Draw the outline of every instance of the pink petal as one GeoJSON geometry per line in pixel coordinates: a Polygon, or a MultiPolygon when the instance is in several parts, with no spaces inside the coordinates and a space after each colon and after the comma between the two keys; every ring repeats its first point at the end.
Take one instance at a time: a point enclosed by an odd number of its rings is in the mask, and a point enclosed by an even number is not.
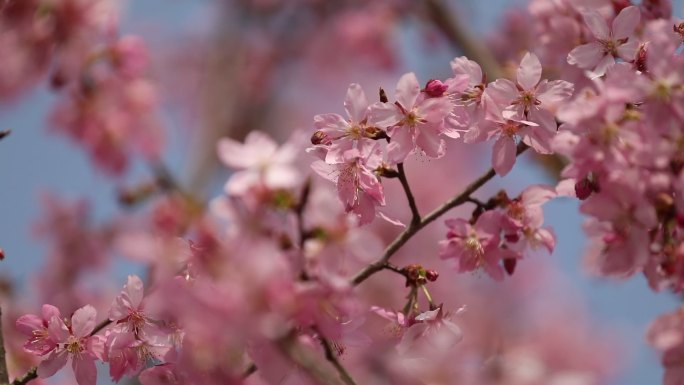
{"type": "Polygon", "coordinates": [[[436,123],[442,122],[452,110],[452,103],[445,97],[441,97],[437,98],[430,98],[423,101],[417,106],[416,111],[419,116],[429,122],[436,123]]]}
{"type": "Polygon", "coordinates": [[[354,207],[353,212],[358,216],[359,220],[359,225],[364,225],[372,222],[376,215],[375,204],[372,198],[364,193],[359,194],[358,204],[354,207]]]}
{"type": "Polygon", "coordinates": [[[385,128],[396,125],[403,119],[403,115],[396,105],[389,103],[384,103],[378,102],[371,105],[369,112],[369,124],[377,126],[381,128],[385,128]]]}
{"type": "Polygon", "coordinates": [[[523,58],[517,70],[517,82],[526,90],[531,90],[540,82],[542,71],[542,66],[537,56],[533,53],[527,52],[523,58]]]}
{"type": "Polygon", "coordinates": [[[420,85],[417,79],[415,74],[411,72],[403,75],[399,80],[397,84],[395,99],[407,110],[411,110],[414,107],[416,100],[420,93],[420,85]]]}
{"type": "Polygon", "coordinates": [[[627,38],[633,35],[640,21],[640,11],[638,7],[634,6],[630,6],[621,10],[619,14],[615,18],[612,23],[612,35],[615,40],[627,38]]]}
{"type": "Polygon", "coordinates": [[[65,366],[67,362],[68,356],[67,352],[64,350],[59,351],[54,351],[44,360],[38,365],[37,373],[40,378],[48,378],[54,375],[58,371],[65,366]]]}
{"type": "Polygon", "coordinates": [[[385,204],[385,199],[382,185],[377,178],[372,172],[368,170],[364,166],[360,171],[358,175],[359,179],[359,184],[363,191],[375,200],[378,204],[383,205],[385,204]]]}
{"type": "Polygon", "coordinates": [[[339,172],[335,166],[328,164],[323,161],[316,161],[312,163],[311,167],[317,174],[326,179],[336,184],[339,176],[339,172]]]}
{"type": "Polygon", "coordinates": [[[593,69],[606,55],[599,43],[595,42],[589,43],[575,47],[568,55],[567,62],[572,65],[576,65],[581,68],[586,69],[593,69]]]}
{"type": "Polygon", "coordinates": [[[543,108],[550,108],[555,107],[559,104],[566,101],[572,96],[574,89],[574,85],[569,82],[561,80],[556,80],[548,82],[544,81],[538,88],[537,94],[537,98],[542,104],[543,108]]]}
{"type": "Polygon", "coordinates": [[[58,316],[53,316],[48,322],[48,330],[49,336],[53,341],[58,342],[64,342],[69,336],[69,332],[67,327],[60,317],[56,317],[58,316]]]}
{"type": "Polygon", "coordinates": [[[15,324],[18,331],[23,334],[30,336],[33,336],[33,331],[42,329],[44,328],[43,321],[40,317],[32,314],[27,314],[18,318],[15,324]]]}
{"type": "Polygon", "coordinates": [[[413,136],[410,129],[405,127],[395,129],[391,137],[391,141],[387,147],[387,151],[388,161],[393,164],[396,164],[404,161],[408,155],[412,152],[415,146],[414,145],[413,136]]]}
{"type": "Polygon", "coordinates": [[[353,123],[358,123],[367,118],[366,117],[369,103],[363,90],[359,84],[353,83],[348,88],[344,104],[346,110],[353,123]]]}
{"type": "Polygon", "coordinates": [[[74,336],[79,337],[85,337],[89,335],[95,327],[96,323],[97,310],[91,305],[87,305],[75,311],[71,318],[71,328],[74,336]]]}
{"type": "Polygon", "coordinates": [[[609,37],[609,31],[607,23],[603,16],[601,15],[593,9],[589,9],[584,11],[582,15],[586,24],[592,33],[597,39],[602,40],[607,40],[609,37]]]}
{"type": "Polygon", "coordinates": [[[425,152],[425,154],[432,158],[441,158],[445,153],[445,141],[439,137],[439,132],[426,124],[419,128],[416,138],[416,145],[425,152]]]}
{"type": "Polygon", "coordinates": [[[349,127],[349,123],[341,116],[337,114],[322,114],[314,116],[314,128],[323,132],[332,138],[337,138],[342,135],[346,133],[346,129],[349,127]]]}
{"type": "MultiPolygon", "coordinates": [[[[489,98],[486,103],[492,102],[496,104],[499,110],[503,110],[507,106],[520,95],[514,83],[507,79],[499,79],[489,84],[485,91],[485,95],[489,98]]],[[[487,106],[488,110],[493,107],[487,106]]]]}
{"type": "Polygon", "coordinates": [[[594,78],[602,76],[606,73],[607,69],[614,64],[615,64],[615,60],[613,56],[611,55],[606,55],[597,65],[595,69],[592,72],[591,78],[594,78]]]}
{"type": "Polygon", "coordinates": [[[502,136],[494,144],[492,156],[492,165],[497,174],[504,177],[512,168],[516,159],[516,145],[514,140],[507,136],[502,136]]]}
{"type": "Polygon", "coordinates": [[[48,304],[44,304],[41,309],[42,313],[42,318],[47,321],[51,319],[53,316],[62,317],[58,308],[52,305],[48,304]]]}
{"type": "Polygon", "coordinates": [[[76,355],[72,360],[72,365],[76,379],[78,385],[95,385],[97,377],[97,371],[96,366],[94,360],[88,358],[82,355],[76,355]]]}
{"type": "Polygon", "coordinates": [[[475,85],[479,84],[483,82],[483,74],[480,66],[477,62],[470,60],[467,57],[463,56],[455,59],[451,61],[451,67],[455,75],[464,74],[468,75],[471,85],[475,85]]]}
{"type": "Polygon", "coordinates": [[[521,193],[521,198],[522,202],[525,206],[540,205],[557,196],[555,189],[549,186],[543,185],[532,185],[527,188],[521,193]]]}
{"type": "Polygon", "coordinates": [[[144,288],[142,280],[138,277],[134,275],[129,275],[124,289],[130,301],[131,306],[135,309],[139,309],[144,295],[144,288]]]}
{"type": "Polygon", "coordinates": [[[617,47],[617,52],[619,57],[627,61],[632,61],[635,57],[640,45],[638,41],[632,38],[630,38],[626,43],[621,45],[617,47]]]}

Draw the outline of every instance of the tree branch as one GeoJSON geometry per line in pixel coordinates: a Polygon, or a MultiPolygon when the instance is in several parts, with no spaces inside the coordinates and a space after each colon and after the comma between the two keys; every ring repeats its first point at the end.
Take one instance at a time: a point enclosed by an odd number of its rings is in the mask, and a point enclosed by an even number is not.
{"type": "Polygon", "coordinates": [[[402,162],[397,165],[398,169],[398,177],[404,190],[412,213],[411,224],[416,225],[420,220],[420,214],[416,204],[416,202],[409,185],[405,172],[404,167],[402,162]]]}
{"type": "Polygon", "coordinates": [[[485,45],[477,41],[462,24],[458,22],[454,11],[446,7],[442,0],[425,0],[425,5],[428,17],[433,23],[455,47],[460,48],[465,56],[479,63],[485,73],[491,79],[495,79],[503,77],[503,72],[500,65],[491,52],[487,49],[485,45]]]}
{"type": "Polygon", "coordinates": [[[7,367],[6,352],[4,346],[4,333],[2,333],[2,323],[1,319],[2,317],[2,312],[0,308],[0,384],[4,385],[9,384],[9,379],[7,367]]]}
{"type": "Polygon", "coordinates": [[[320,336],[321,345],[322,345],[325,351],[325,356],[328,361],[334,366],[345,385],[356,385],[356,383],[351,376],[344,366],[340,363],[332,347],[330,342],[324,337],[320,336]]]}
{"type": "MultiPolygon", "coordinates": [[[[478,178],[469,185],[460,193],[455,196],[441,206],[431,212],[421,219],[415,224],[412,222],[385,250],[381,258],[366,267],[354,276],[351,283],[356,286],[380,270],[387,268],[387,263],[392,256],[410,239],[420,230],[432,222],[451,209],[467,202],[471,195],[496,175],[494,170],[491,167],[487,172],[478,178]]],[[[530,147],[521,142],[517,146],[516,155],[520,155],[530,147]]]]}

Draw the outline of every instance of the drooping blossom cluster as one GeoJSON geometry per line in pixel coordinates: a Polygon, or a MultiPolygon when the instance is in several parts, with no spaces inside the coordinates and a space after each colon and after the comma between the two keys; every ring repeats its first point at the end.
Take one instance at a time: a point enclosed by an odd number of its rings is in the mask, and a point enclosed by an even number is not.
{"type": "MultiPolygon", "coordinates": [[[[563,194],[582,199],[581,210],[592,218],[587,227],[597,239],[592,264],[601,274],[625,276],[644,271],[653,288],[682,290],[684,180],[681,46],[684,27],[671,20],[666,1],[559,1],[530,3],[539,35],[524,35],[541,43],[507,47],[512,71],[499,79],[488,79],[478,63],[462,55],[451,62],[452,76],[421,83],[412,71],[399,77],[392,100],[381,88],[377,99],[369,97],[358,83],[349,85],[344,102],[345,116],[333,113],[316,115],[309,135],[296,132],[280,145],[266,132],[250,128],[244,141],[223,137],[216,145],[218,160],[232,171],[221,195],[208,203],[160,169],[154,184],[121,196],[131,207],[153,199],[152,207],[137,213],[144,219],[116,232],[93,231],[85,219],[85,207],[70,208],[54,203],[41,231],[54,226],[57,258],[47,269],[44,291],[77,281],[86,263],[105,264],[102,249],[112,243],[118,252],[146,266],[146,293],[141,279],[131,275],[109,308],[69,292],[42,306],[40,315],[26,314],[16,321],[17,330],[26,337],[23,349],[41,360],[35,373],[41,378],[50,378],[70,362],[78,385],[95,385],[99,361],[107,364],[112,381],[136,376],[143,385],[180,384],[425,384],[598,385],[609,377],[613,352],[579,322],[556,329],[570,315],[557,304],[527,303],[531,291],[545,292],[546,260],[534,260],[533,251],[553,252],[557,242],[553,230],[544,226],[543,204],[563,194]],[[485,199],[480,188],[494,177],[509,175],[521,153],[528,150],[568,158],[559,186],[530,185],[514,196],[503,190],[485,199]],[[460,168],[475,168],[475,161],[452,162],[448,156],[469,144],[492,141],[491,169],[430,212],[413,192],[438,188],[441,178],[460,179],[460,168]],[[406,173],[414,160],[430,158],[425,175],[406,173]],[[411,218],[389,218],[387,208],[409,205],[411,218]],[[500,285],[462,273],[482,270],[500,285]],[[108,318],[98,324],[97,310],[108,318]]],[[[160,130],[154,114],[155,92],[147,77],[147,53],[142,40],[130,36],[116,37],[114,22],[104,35],[87,28],[103,0],[53,0],[44,11],[38,1],[14,2],[6,9],[22,17],[2,19],[7,39],[26,39],[16,60],[48,54],[30,44],[37,28],[26,14],[51,17],[46,29],[56,35],[54,85],[67,95],[53,115],[54,124],[88,149],[95,164],[111,174],[121,174],[138,151],[154,166],[160,159],[160,130]]],[[[250,40],[268,60],[255,65],[241,80],[251,86],[244,99],[260,99],[252,113],[267,104],[269,82],[278,77],[268,67],[299,54],[299,35],[281,46],[266,39],[296,19],[295,36],[329,25],[345,39],[345,50],[372,55],[382,63],[391,62],[384,39],[395,16],[425,10],[402,0],[373,5],[373,12],[388,17],[378,22],[351,11],[331,24],[314,18],[336,8],[317,2],[249,1],[236,1],[235,9],[264,22],[250,40]],[[356,36],[365,30],[382,36],[356,36]]],[[[679,313],[663,316],[652,326],[648,340],[664,354],[667,385],[681,381],[679,313]]],[[[40,71],[32,65],[26,78],[9,76],[0,69],[0,93],[8,95],[40,71]]]]}

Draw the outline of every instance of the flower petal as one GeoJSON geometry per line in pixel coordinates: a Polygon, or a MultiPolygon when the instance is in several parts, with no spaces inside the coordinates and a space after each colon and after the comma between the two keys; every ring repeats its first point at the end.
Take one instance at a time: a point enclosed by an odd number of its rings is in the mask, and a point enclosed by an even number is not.
{"type": "Polygon", "coordinates": [[[542,66],[537,56],[533,53],[527,52],[523,58],[517,70],[517,82],[526,90],[531,90],[540,82],[542,71],[542,66]]]}
{"type": "Polygon", "coordinates": [[[638,26],[641,17],[639,8],[635,6],[630,6],[621,10],[619,14],[615,18],[612,23],[612,35],[615,40],[627,38],[633,35],[637,26],[638,26]]]}

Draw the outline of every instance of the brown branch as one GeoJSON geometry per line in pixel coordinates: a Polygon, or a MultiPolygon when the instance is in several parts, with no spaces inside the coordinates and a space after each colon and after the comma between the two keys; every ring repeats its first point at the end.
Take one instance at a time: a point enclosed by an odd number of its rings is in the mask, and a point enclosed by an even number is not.
{"type": "MultiPolygon", "coordinates": [[[[497,174],[491,167],[487,172],[478,178],[469,185],[460,193],[455,196],[441,206],[431,212],[414,224],[413,222],[386,248],[382,256],[377,261],[372,263],[356,274],[352,280],[352,285],[357,285],[364,281],[376,272],[387,268],[389,259],[410,239],[420,230],[432,222],[451,209],[469,201],[470,196],[497,174]]],[[[520,155],[530,147],[521,142],[517,146],[516,155],[520,155]]]]}
{"type": "Polygon", "coordinates": [[[398,169],[398,177],[404,190],[412,213],[411,224],[416,225],[420,220],[420,214],[416,202],[409,185],[405,172],[404,167],[402,162],[397,165],[398,169]]]}
{"type": "Polygon", "coordinates": [[[341,385],[340,381],[336,379],[334,375],[329,370],[325,370],[318,359],[297,344],[296,338],[294,333],[290,333],[289,335],[277,341],[277,345],[281,352],[291,359],[293,363],[297,364],[300,368],[304,370],[309,377],[316,383],[326,385],[341,385]]]}
{"type": "Polygon", "coordinates": [[[351,376],[344,366],[340,363],[332,347],[330,342],[325,338],[321,336],[320,338],[321,344],[325,351],[325,356],[328,361],[334,366],[345,385],[356,385],[356,383],[351,376]]]}
{"type": "Polygon", "coordinates": [[[6,352],[4,346],[4,334],[2,331],[2,322],[1,320],[2,316],[2,312],[0,308],[0,384],[3,385],[9,384],[9,379],[7,367],[6,352]]]}
{"type": "Polygon", "coordinates": [[[500,65],[490,50],[487,49],[485,45],[477,41],[463,25],[458,22],[455,12],[445,6],[442,0],[425,0],[424,4],[426,9],[427,15],[432,22],[456,48],[460,48],[465,56],[472,60],[478,62],[489,79],[495,79],[503,77],[503,72],[500,65]]]}

